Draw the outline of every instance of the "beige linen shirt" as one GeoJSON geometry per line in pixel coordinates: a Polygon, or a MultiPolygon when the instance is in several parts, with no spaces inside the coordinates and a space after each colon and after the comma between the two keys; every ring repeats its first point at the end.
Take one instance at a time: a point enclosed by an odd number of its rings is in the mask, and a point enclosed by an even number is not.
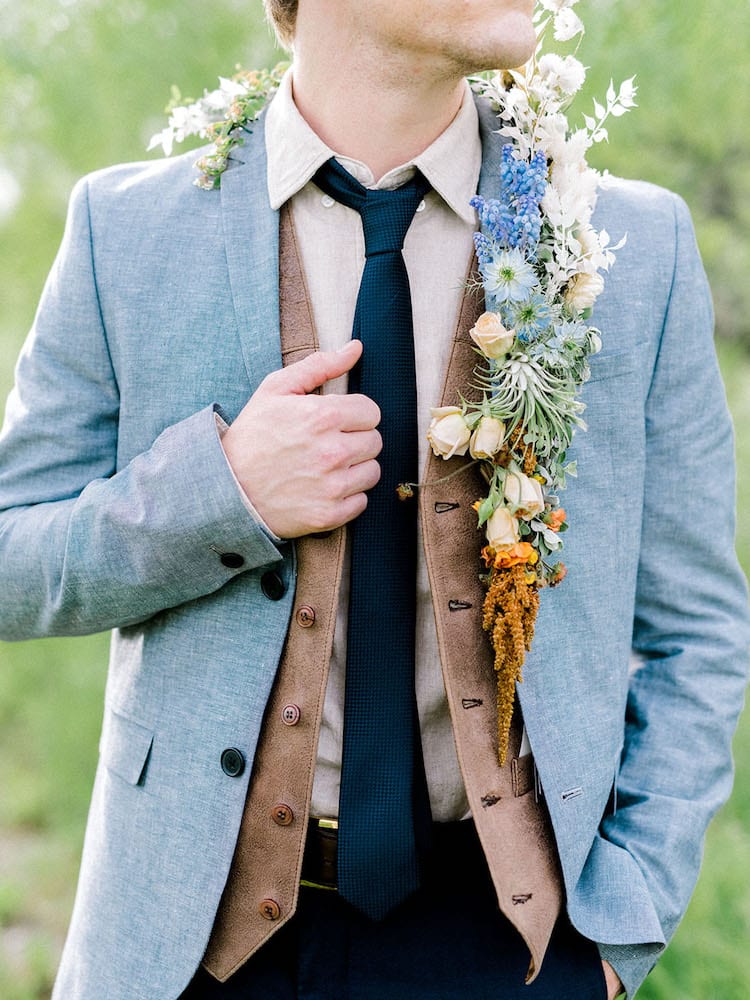
{"type": "MultiPolygon", "coordinates": [[[[370,169],[361,162],[337,155],[339,162],[367,188],[393,189],[408,181],[417,167],[433,186],[418,209],[405,241],[404,253],[412,294],[418,401],[420,469],[424,467],[428,446],[426,435],[431,406],[437,405],[471,255],[476,216],[469,203],[476,190],[481,164],[481,148],[476,107],[467,84],[462,105],[448,128],[425,150],[408,163],[391,170],[376,182],[370,169]]],[[[321,350],[337,350],[350,339],[359,284],[364,265],[364,241],[359,213],[324,195],[310,180],[319,167],[335,154],[310,127],[295,107],[291,72],[287,74],[266,113],[269,199],[274,210],[290,201],[321,350]]],[[[417,578],[416,687],[424,760],[434,821],[445,822],[465,817],[469,810],[458,764],[443,682],[425,557],[420,547],[417,578]]],[[[342,743],[348,597],[348,574],[345,568],[320,736],[312,800],[312,815],[337,817],[342,743]]],[[[346,378],[327,383],[324,392],[346,392],[346,378]]]]}

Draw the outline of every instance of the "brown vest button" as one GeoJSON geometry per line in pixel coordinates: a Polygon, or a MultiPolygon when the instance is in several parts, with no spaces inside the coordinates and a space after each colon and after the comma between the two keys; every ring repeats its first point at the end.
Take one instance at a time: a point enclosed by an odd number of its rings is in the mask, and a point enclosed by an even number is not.
{"type": "Polygon", "coordinates": [[[316,617],[315,610],[311,607],[306,605],[299,608],[296,614],[296,620],[299,626],[303,628],[309,628],[315,623],[316,617]]]}
{"type": "Polygon", "coordinates": [[[259,913],[267,920],[272,921],[279,919],[281,912],[279,904],[274,899],[263,899],[260,903],[258,909],[259,913]]]}
{"type": "Polygon", "coordinates": [[[297,705],[289,704],[282,709],[281,717],[284,724],[288,726],[295,726],[299,722],[301,715],[301,710],[297,705]]]}
{"type": "Polygon", "coordinates": [[[287,805],[283,803],[278,803],[272,810],[271,817],[276,824],[280,826],[288,826],[293,822],[294,814],[291,808],[287,805]]]}

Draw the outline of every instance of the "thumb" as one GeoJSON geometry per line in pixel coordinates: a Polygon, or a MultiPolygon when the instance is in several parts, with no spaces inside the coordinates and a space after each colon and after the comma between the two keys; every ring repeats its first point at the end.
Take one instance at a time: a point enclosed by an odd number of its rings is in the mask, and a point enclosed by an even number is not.
{"type": "Polygon", "coordinates": [[[271,374],[265,381],[267,387],[280,394],[307,394],[312,392],[323,384],[344,374],[352,369],[362,355],[362,342],[358,340],[351,340],[341,350],[328,352],[318,351],[287,367],[271,374]]]}

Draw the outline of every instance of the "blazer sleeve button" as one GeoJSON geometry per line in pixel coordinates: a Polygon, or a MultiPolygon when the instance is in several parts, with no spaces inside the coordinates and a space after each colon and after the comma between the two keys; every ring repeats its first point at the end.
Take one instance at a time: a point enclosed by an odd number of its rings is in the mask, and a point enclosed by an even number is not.
{"type": "Polygon", "coordinates": [[[262,592],[269,600],[278,601],[284,596],[286,589],[283,579],[277,571],[268,571],[262,575],[260,582],[262,592]]]}
{"type": "Polygon", "coordinates": [[[224,773],[230,777],[238,777],[244,772],[245,766],[245,758],[241,751],[235,748],[226,748],[221,755],[221,766],[224,773]]]}
{"type": "Polygon", "coordinates": [[[242,567],[245,561],[243,556],[241,554],[233,552],[228,552],[221,554],[220,561],[225,568],[234,569],[238,569],[242,567]]]}

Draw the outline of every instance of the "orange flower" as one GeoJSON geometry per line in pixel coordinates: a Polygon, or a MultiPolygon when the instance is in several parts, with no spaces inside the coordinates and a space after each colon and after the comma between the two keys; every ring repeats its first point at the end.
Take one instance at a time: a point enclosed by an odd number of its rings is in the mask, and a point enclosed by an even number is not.
{"type": "Polygon", "coordinates": [[[552,531],[559,532],[562,525],[566,519],[566,513],[564,509],[560,508],[550,512],[546,521],[547,525],[552,531]]]}
{"type": "Polygon", "coordinates": [[[549,579],[549,585],[554,588],[560,584],[567,574],[567,568],[564,563],[561,562],[556,565],[554,573],[549,579]]]}
{"type": "Polygon", "coordinates": [[[502,569],[521,564],[534,565],[538,560],[538,554],[529,542],[517,542],[503,549],[496,550],[489,546],[485,546],[482,551],[482,555],[488,567],[493,566],[497,569],[502,569]]]}

